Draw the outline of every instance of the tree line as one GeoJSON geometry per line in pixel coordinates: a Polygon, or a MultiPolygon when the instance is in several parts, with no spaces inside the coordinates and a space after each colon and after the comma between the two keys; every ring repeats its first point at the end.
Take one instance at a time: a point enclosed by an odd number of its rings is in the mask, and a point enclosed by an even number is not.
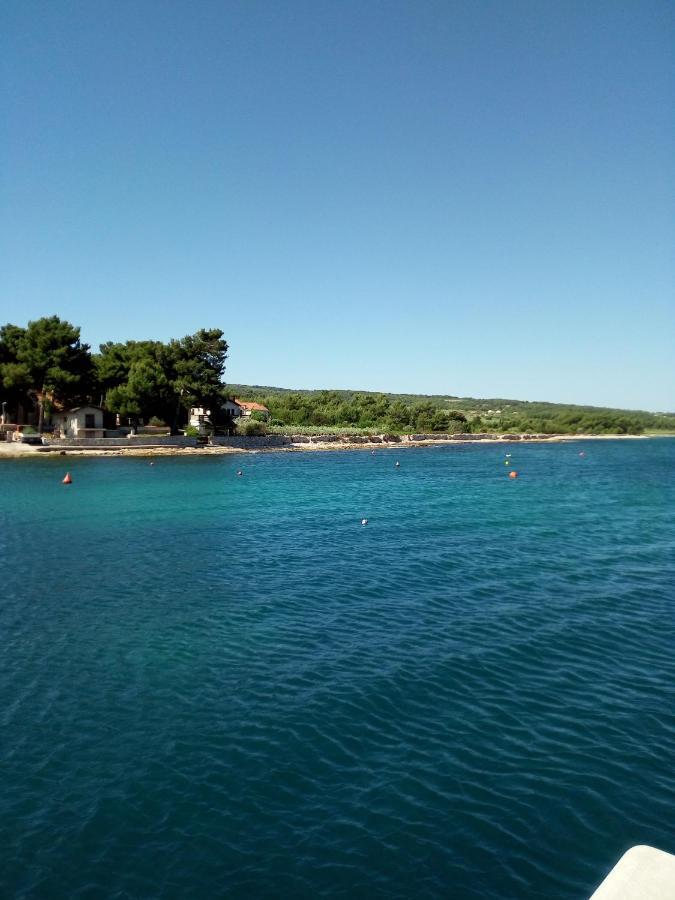
{"type": "Polygon", "coordinates": [[[398,400],[391,401],[385,394],[354,393],[347,395],[337,391],[321,391],[317,392],[288,392],[266,395],[256,395],[255,399],[270,410],[272,425],[287,426],[324,426],[332,428],[358,428],[366,431],[400,433],[417,432],[462,433],[470,428],[467,418],[461,411],[444,409],[427,400],[409,403],[398,400]]]}
{"type": "Polygon", "coordinates": [[[204,406],[218,413],[227,394],[223,381],[228,345],[220,329],[201,329],[193,334],[166,342],[148,341],[107,342],[101,345],[98,353],[92,353],[90,346],[81,341],[80,328],[54,315],[29,322],[25,328],[8,323],[0,328],[0,387],[4,409],[17,416],[19,409],[36,412],[39,432],[51,411],[92,402],[134,424],[155,417],[175,430],[187,420],[188,410],[194,406],[204,406]]]}
{"type": "Polygon", "coordinates": [[[9,324],[0,327],[0,399],[11,420],[21,410],[34,414],[40,431],[51,411],[93,402],[132,424],[158,419],[175,431],[186,422],[190,407],[208,407],[215,426],[231,426],[222,410],[223,400],[233,396],[260,402],[270,410],[272,427],[289,429],[300,428],[356,429],[374,432],[456,433],[460,432],[638,434],[646,430],[675,430],[675,415],[532,402],[340,391],[299,391],[238,385],[227,387],[223,382],[228,345],[220,329],[201,329],[191,335],[165,342],[147,341],[105,342],[96,354],[81,340],[79,328],[53,315],[29,322],[25,327],[9,324]]]}
{"type": "Polygon", "coordinates": [[[321,391],[299,391],[240,385],[234,385],[230,387],[238,397],[264,404],[270,411],[272,424],[281,427],[299,427],[355,428],[367,431],[401,433],[411,432],[468,433],[490,432],[501,433],[580,434],[640,434],[647,430],[675,430],[675,416],[636,411],[523,401],[481,400],[435,396],[417,397],[406,395],[329,390],[321,391]]]}

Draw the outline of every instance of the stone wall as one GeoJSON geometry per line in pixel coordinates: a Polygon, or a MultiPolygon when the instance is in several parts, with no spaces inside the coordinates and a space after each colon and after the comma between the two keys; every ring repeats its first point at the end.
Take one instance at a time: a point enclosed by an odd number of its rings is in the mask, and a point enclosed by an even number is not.
{"type": "Polygon", "coordinates": [[[176,436],[111,437],[76,439],[56,439],[49,442],[49,447],[62,448],[108,448],[112,449],[125,448],[133,448],[142,449],[168,447],[195,447],[199,444],[194,437],[188,437],[181,435],[176,436]]]}
{"type": "Polygon", "coordinates": [[[224,446],[240,449],[284,447],[294,445],[315,445],[332,444],[355,445],[379,445],[393,443],[411,443],[445,441],[466,441],[497,440],[516,441],[548,438],[552,435],[533,435],[482,433],[460,433],[454,434],[434,433],[402,435],[385,434],[375,435],[356,435],[327,433],[309,435],[305,434],[281,435],[221,437],[210,437],[209,444],[215,446],[224,446]]]}
{"type": "Polygon", "coordinates": [[[455,441],[467,441],[496,440],[499,436],[492,433],[467,433],[445,434],[431,433],[433,434],[419,434],[403,435],[402,441],[446,441],[450,440],[455,441]]]}

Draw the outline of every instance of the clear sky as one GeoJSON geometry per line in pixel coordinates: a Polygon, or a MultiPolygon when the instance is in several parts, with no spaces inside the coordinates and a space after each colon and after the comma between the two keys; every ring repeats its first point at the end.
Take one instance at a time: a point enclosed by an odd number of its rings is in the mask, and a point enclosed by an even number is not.
{"type": "Polygon", "coordinates": [[[177,337],[203,327],[222,327],[230,344],[227,381],[292,387],[334,387],[547,400],[675,410],[675,332],[673,250],[675,244],[674,5],[661,0],[408,0],[214,0],[5,0],[0,13],[3,107],[0,176],[0,323],[57,314],[81,326],[85,342],[177,337]]]}

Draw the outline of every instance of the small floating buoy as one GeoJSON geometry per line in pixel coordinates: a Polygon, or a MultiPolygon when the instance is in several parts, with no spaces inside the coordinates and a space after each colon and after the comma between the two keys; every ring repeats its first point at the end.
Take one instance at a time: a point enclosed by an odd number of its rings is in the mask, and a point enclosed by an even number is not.
{"type": "Polygon", "coordinates": [[[505,460],[504,464],[507,466],[510,465],[509,460],[505,460]]]}
{"type": "Polygon", "coordinates": [[[509,473],[509,478],[514,479],[518,477],[518,472],[514,470],[511,470],[509,473]]]}
{"type": "Polygon", "coordinates": [[[368,525],[368,520],[367,518],[363,518],[361,521],[361,525],[364,526],[368,525]]]}
{"type": "Polygon", "coordinates": [[[149,464],[150,466],[154,466],[154,462],[152,460],[149,464]]]}
{"type": "Polygon", "coordinates": [[[400,462],[398,461],[396,461],[395,466],[396,468],[400,467],[400,462]]]}
{"type": "Polygon", "coordinates": [[[67,485],[72,484],[72,480],[71,476],[69,472],[67,472],[65,476],[62,480],[62,483],[67,485]]]}
{"type": "Polygon", "coordinates": [[[580,457],[585,457],[585,452],[581,451],[579,454],[580,457]]]}
{"type": "Polygon", "coordinates": [[[511,453],[507,453],[504,455],[508,458],[510,458],[512,454],[511,453]]]}
{"type": "Polygon", "coordinates": [[[236,474],[237,476],[241,476],[243,475],[243,471],[242,470],[238,470],[236,474]]]}

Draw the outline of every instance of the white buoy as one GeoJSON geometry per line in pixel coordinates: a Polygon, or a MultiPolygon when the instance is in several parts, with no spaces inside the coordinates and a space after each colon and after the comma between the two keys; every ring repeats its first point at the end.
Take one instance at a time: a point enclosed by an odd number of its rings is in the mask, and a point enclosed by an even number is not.
{"type": "Polygon", "coordinates": [[[243,475],[243,471],[242,470],[238,470],[236,474],[238,475],[236,476],[241,476],[243,475]]]}
{"type": "Polygon", "coordinates": [[[361,521],[361,525],[365,527],[368,523],[368,519],[367,518],[363,518],[361,521]]]}
{"type": "Polygon", "coordinates": [[[396,460],[395,467],[400,467],[400,463],[401,462],[397,461],[396,460]]]}

